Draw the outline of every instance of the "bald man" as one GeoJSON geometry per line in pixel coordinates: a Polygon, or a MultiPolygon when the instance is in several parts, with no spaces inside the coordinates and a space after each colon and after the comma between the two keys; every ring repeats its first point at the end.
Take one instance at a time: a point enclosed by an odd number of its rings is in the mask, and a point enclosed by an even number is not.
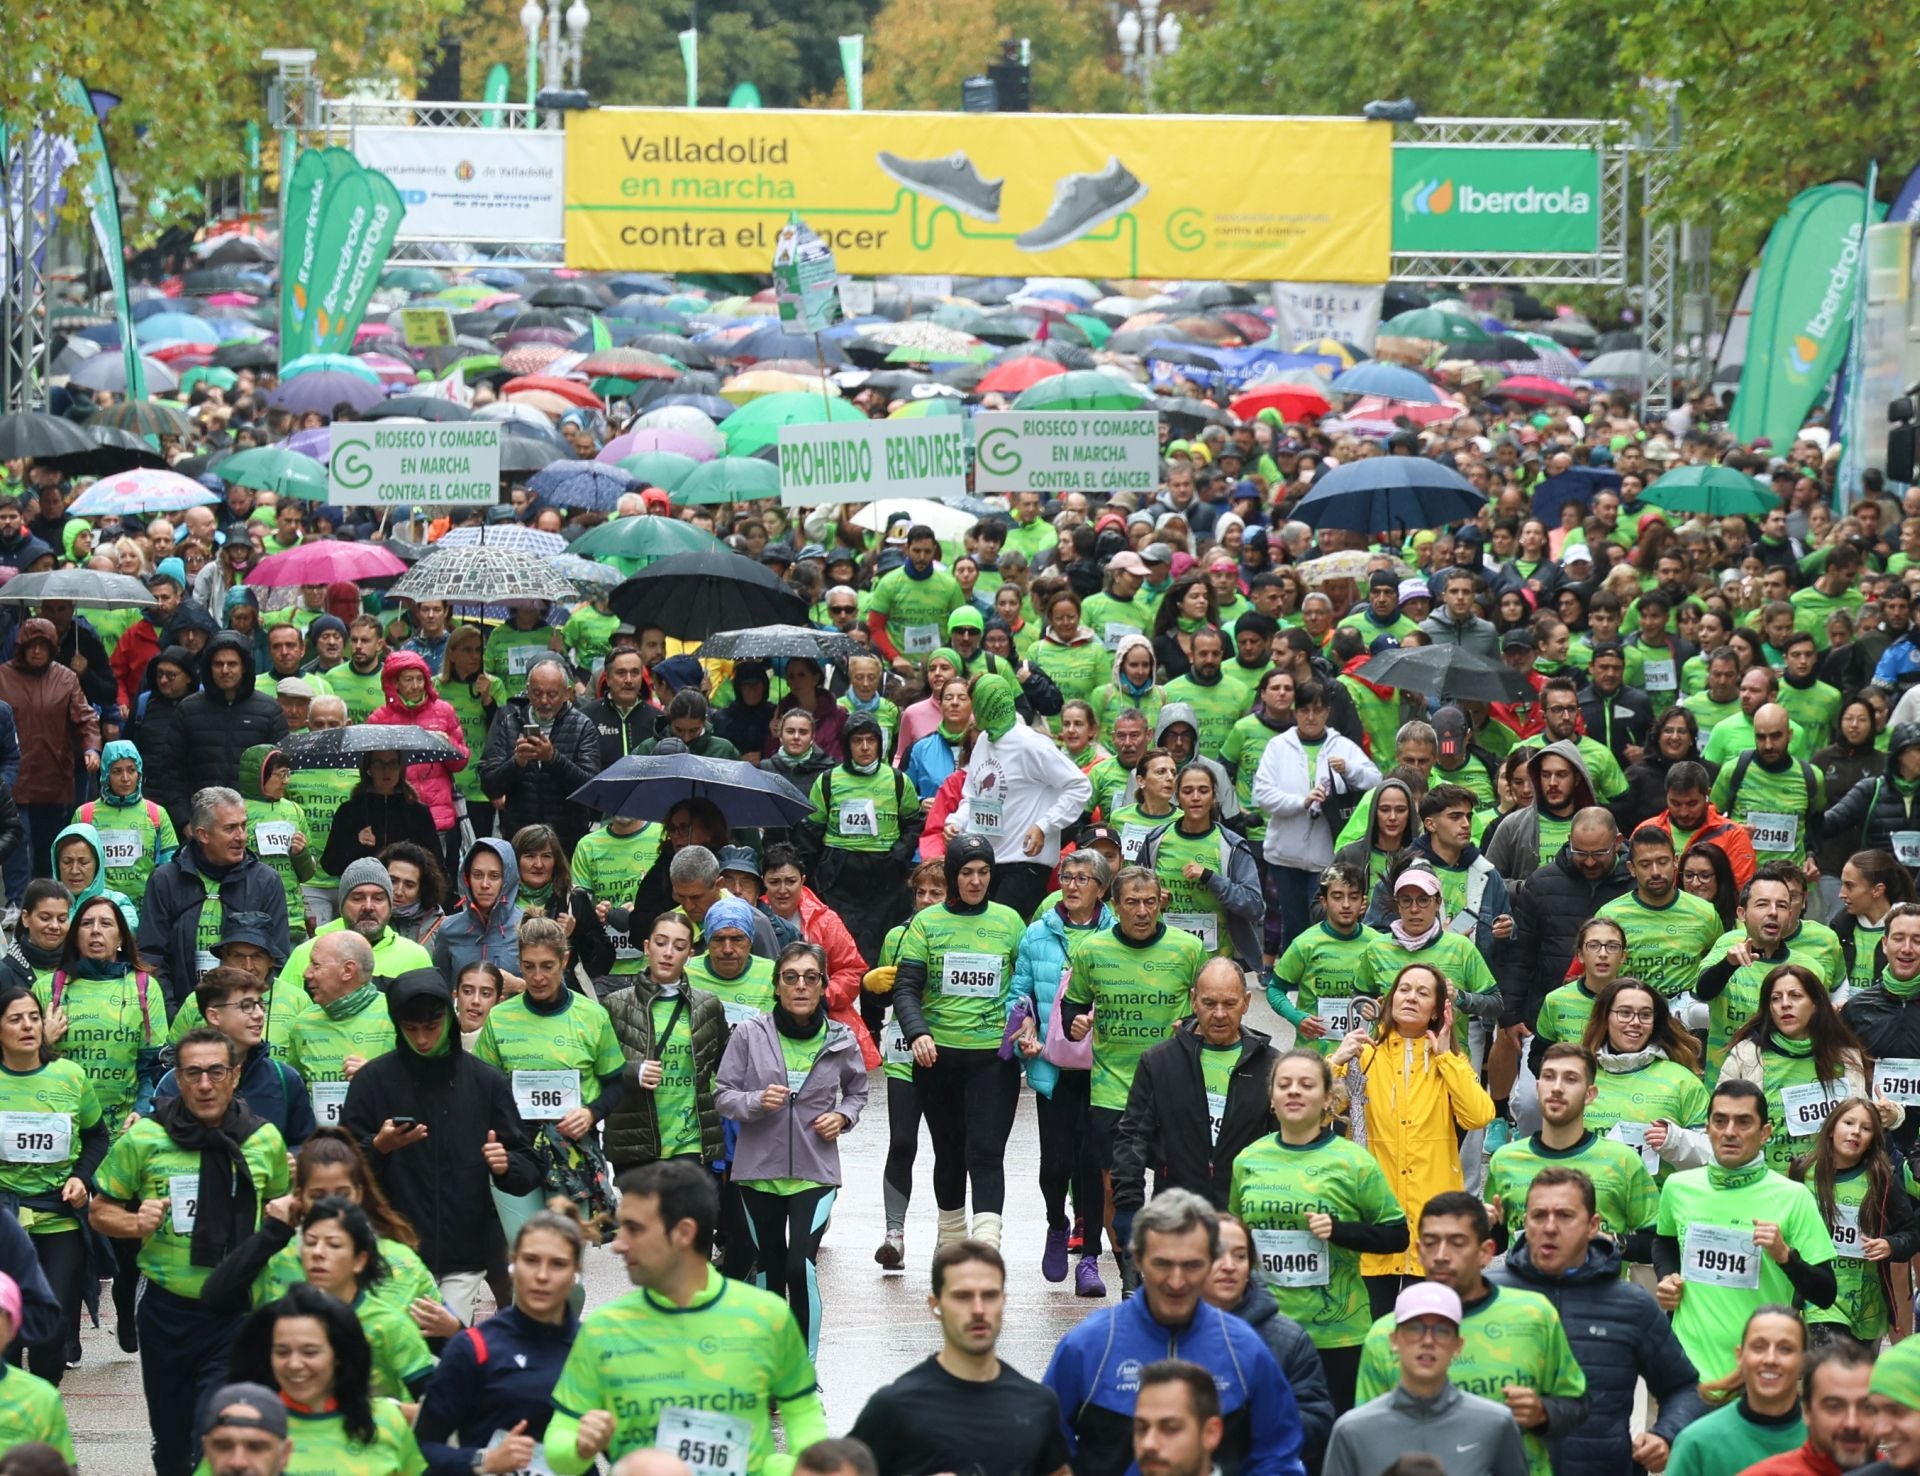
{"type": "MultiPolygon", "coordinates": [[[[1797,866],[1808,864],[1808,842],[1817,835],[1816,820],[1826,810],[1827,800],[1823,775],[1799,754],[1799,731],[1784,707],[1773,701],[1760,704],[1751,715],[1751,745],[1726,757],[1712,790],[1711,800],[1725,817],[1749,828],[1757,862],[1786,859],[1797,866]]],[[[1723,730],[1738,719],[1725,718],[1716,727],[1708,751],[1719,745],[1723,730]]],[[[1755,674],[1750,670],[1743,678],[1743,704],[1747,680],[1755,674]]]]}
{"type": "MultiPolygon", "coordinates": [[[[1632,891],[1633,881],[1621,848],[1618,828],[1612,813],[1603,806],[1590,806],[1575,812],[1567,843],[1551,862],[1518,886],[1513,895],[1514,932],[1507,965],[1501,972],[1506,1022],[1521,1021],[1533,1028],[1547,994],[1564,983],[1581,926],[1605,905],[1632,891]]],[[[1536,1062],[1545,1045],[1536,1038],[1531,1055],[1536,1062]]]]}

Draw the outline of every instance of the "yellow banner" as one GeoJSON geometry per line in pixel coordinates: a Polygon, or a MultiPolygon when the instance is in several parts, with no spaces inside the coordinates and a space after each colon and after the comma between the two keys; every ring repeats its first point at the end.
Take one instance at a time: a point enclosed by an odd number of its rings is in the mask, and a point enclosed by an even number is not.
{"type": "Polygon", "coordinates": [[[795,212],[832,243],[840,271],[849,275],[932,274],[1376,282],[1388,276],[1391,220],[1391,130],[1388,124],[1327,119],[632,109],[611,108],[568,113],[565,185],[566,262],[580,269],[767,272],[779,227],[795,212]]]}

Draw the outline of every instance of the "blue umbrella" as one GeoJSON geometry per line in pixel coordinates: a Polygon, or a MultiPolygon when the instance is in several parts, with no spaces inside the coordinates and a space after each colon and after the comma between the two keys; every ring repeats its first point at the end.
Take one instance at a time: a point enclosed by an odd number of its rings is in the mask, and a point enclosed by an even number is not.
{"type": "Polygon", "coordinates": [[[1369,361],[1342,372],[1331,381],[1329,388],[1337,393],[1355,395],[1375,395],[1410,403],[1441,404],[1441,397],[1430,381],[1414,370],[1378,361],[1369,361]]]}
{"type": "Polygon", "coordinates": [[[528,484],[530,489],[554,506],[580,510],[612,512],[622,494],[641,491],[643,484],[635,477],[616,466],[590,461],[563,459],[551,463],[534,474],[528,484]]]}
{"type": "Polygon", "coordinates": [[[1536,483],[1529,500],[1529,516],[1543,519],[1550,528],[1558,521],[1561,508],[1569,499],[1586,505],[1599,490],[1618,490],[1621,483],[1620,474],[1608,468],[1579,466],[1536,483]]]}
{"type": "Polygon", "coordinates": [[[176,311],[153,315],[138,322],[135,329],[137,339],[143,344],[174,340],[211,343],[215,341],[204,320],[195,315],[176,311]]]}
{"type": "Polygon", "coordinates": [[[682,752],[623,756],[569,796],[570,800],[621,818],[664,821],[674,806],[693,798],[707,799],[717,805],[732,828],[791,826],[808,816],[813,802],[784,778],[741,761],[705,758],[682,752]]]}
{"type": "Polygon", "coordinates": [[[1384,456],[1359,460],[1340,467],[1322,477],[1294,509],[1293,516],[1317,529],[1329,528],[1369,534],[1432,528],[1474,516],[1487,499],[1458,473],[1428,458],[1405,456],[1384,456]]]}

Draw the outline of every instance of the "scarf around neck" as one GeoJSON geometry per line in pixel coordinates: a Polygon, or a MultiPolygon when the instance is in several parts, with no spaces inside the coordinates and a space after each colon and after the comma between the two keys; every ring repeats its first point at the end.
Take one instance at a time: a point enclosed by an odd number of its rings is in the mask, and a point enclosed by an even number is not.
{"type": "Polygon", "coordinates": [[[320,1005],[329,1020],[337,1021],[351,1017],[370,1007],[381,995],[377,985],[370,981],[347,995],[320,1005]]]}
{"type": "Polygon", "coordinates": [[[219,1124],[209,1127],[191,1113],[183,1096],[170,1097],[157,1105],[153,1116],[179,1149],[200,1154],[197,1211],[191,1239],[191,1266],[213,1268],[254,1231],[258,1205],[256,1187],[241,1145],[264,1123],[236,1093],[219,1124]]]}

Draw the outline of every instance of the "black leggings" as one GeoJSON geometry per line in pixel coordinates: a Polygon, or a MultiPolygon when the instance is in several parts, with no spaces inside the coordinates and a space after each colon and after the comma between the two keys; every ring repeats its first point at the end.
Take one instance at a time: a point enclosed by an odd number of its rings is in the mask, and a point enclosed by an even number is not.
{"type": "Polygon", "coordinates": [[[1371,1311],[1376,1319],[1391,1315],[1400,1292],[1407,1283],[1418,1278],[1406,1277],[1396,1273],[1381,1275],[1369,1275],[1362,1277],[1369,1296],[1371,1311]]]}
{"type": "Polygon", "coordinates": [[[10,1360],[56,1386],[63,1380],[69,1342],[78,1340],[80,1313],[90,1262],[86,1233],[77,1228],[67,1231],[30,1236],[40,1266],[62,1312],[61,1331],[56,1337],[24,1349],[16,1342],[10,1360]]]}
{"type": "Polygon", "coordinates": [[[837,1190],[830,1186],[814,1186],[786,1196],[742,1185],[739,1190],[754,1242],[764,1288],[786,1299],[807,1342],[809,1357],[817,1354],[821,1308],[816,1261],[837,1190]]]}
{"type": "Polygon", "coordinates": [[[1337,1416],[1345,1414],[1354,1407],[1358,1373],[1363,1349],[1361,1345],[1338,1348],[1321,1348],[1317,1350],[1328,1382],[1331,1399],[1337,1416]]]}
{"type": "Polygon", "coordinates": [[[941,1047],[933,1067],[915,1067],[914,1083],[934,1147],[933,1181],[937,1207],[946,1212],[968,1208],[968,1185],[971,1180],[973,1214],[1001,1214],[1005,1199],[1005,1151],[1017,1105],[1021,1070],[1012,1060],[1002,1060],[996,1050],[941,1047]]]}
{"type": "Polygon", "coordinates": [[[1088,1121],[1091,1072],[1069,1070],[1059,1072],[1051,1096],[1036,1094],[1040,1160],[1039,1179],[1050,1229],[1067,1229],[1066,1201],[1071,1192],[1074,1214],[1082,1221],[1083,1255],[1099,1256],[1105,1205],[1104,1185],[1088,1121]]]}
{"type": "Polygon", "coordinates": [[[883,1178],[886,1221],[889,1233],[903,1229],[912,1190],[912,1172],[916,1160],[921,1113],[917,1091],[911,1078],[901,1079],[888,1075],[886,1079],[887,1118],[889,1138],[883,1178]]]}

